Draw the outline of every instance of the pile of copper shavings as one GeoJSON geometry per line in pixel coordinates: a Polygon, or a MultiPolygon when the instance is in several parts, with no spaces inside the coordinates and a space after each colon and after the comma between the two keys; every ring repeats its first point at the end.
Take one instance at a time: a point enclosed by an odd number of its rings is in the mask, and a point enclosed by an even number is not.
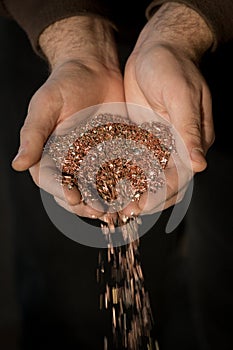
{"type": "Polygon", "coordinates": [[[172,134],[168,126],[159,122],[146,122],[139,126],[129,121],[118,115],[107,114],[100,114],[81,122],[77,128],[65,135],[56,135],[51,137],[45,149],[55,162],[56,166],[62,171],[62,175],[59,179],[62,183],[70,188],[76,185],[84,186],[83,191],[89,198],[93,197],[93,193],[90,189],[90,181],[95,186],[95,180],[92,175],[97,173],[101,164],[107,161],[106,156],[111,155],[110,159],[117,158],[127,158],[136,162],[140,161],[143,170],[147,169],[150,172],[146,174],[148,185],[151,191],[156,192],[157,188],[163,186],[163,180],[157,176],[166,166],[171,153],[175,151],[175,142],[172,134]],[[83,177],[83,181],[78,182],[82,175],[79,171],[80,166],[89,154],[90,155],[85,173],[90,175],[83,177]],[[118,140],[124,140],[128,142],[124,148],[118,140]],[[147,158],[142,150],[144,147],[148,152],[147,158]],[[112,143],[111,147],[105,147],[110,140],[112,143]],[[132,145],[127,144],[131,141],[132,145]],[[123,151],[119,152],[120,148],[123,151]],[[95,167],[98,163],[98,168],[95,167]],[[116,141],[114,146],[114,140],[116,141]]]}
{"type": "Polygon", "coordinates": [[[115,138],[98,144],[96,148],[92,148],[84,158],[78,168],[73,174],[73,180],[78,186],[83,198],[88,202],[92,202],[102,194],[103,199],[110,206],[113,211],[118,211],[120,207],[119,203],[122,201],[123,205],[130,201],[139,199],[140,194],[148,189],[154,192],[165,183],[160,174],[163,171],[156,157],[143,145],[138,145],[135,141],[121,138],[115,138]],[[120,181],[124,181],[125,185],[120,192],[117,185],[120,181]],[[113,193],[118,195],[117,199],[114,199],[113,193]]]}
{"type": "Polygon", "coordinates": [[[95,148],[96,147],[103,142],[106,142],[115,138],[131,140],[136,142],[138,147],[141,145],[146,147],[147,149],[151,151],[158,160],[162,168],[165,168],[169,158],[170,152],[164,145],[160,143],[160,140],[151,133],[141,128],[136,125],[130,125],[121,123],[117,123],[107,122],[109,123],[95,127],[94,127],[86,132],[75,141],[72,146],[69,147],[63,166],[63,172],[71,175],[76,172],[77,169],[85,156],[87,155],[91,148],[95,148]]]}
{"type": "Polygon", "coordinates": [[[91,117],[87,117],[87,120],[83,120],[78,122],[78,126],[74,129],[63,135],[53,135],[49,140],[45,147],[45,151],[50,154],[56,163],[59,169],[62,166],[66,156],[67,151],[72,145],[75,140],[81,137],[87,132],[92,129],[109,123],[109,122],[135,126],[148,132],[153,134],[168,151],[173,152],[175,151],[175,141],[173,136],[170,130],[170,127],[160,122],[154,121],[146,122],[140,125],[138,125],[119,115],[107,113],[98,114],[91,117]]]}
{"type": "MultiPolygon", "coordinates": [[[[100,298],[100,309],[108,309],[111,313],[113,339],[104,338],[104,350],[115,348],[134,350],[146,349],[149,350],[159,349],[152,336],[152,330],[154,322],[148,292],[145,287],[144,279],[140,261],[138,230],[139,218],[133,218],[120,227],[128,237],[132,238],[131,243],[123,246],[115,247],[111,246],[111,235],[107,234],[109,241],[108,249],[104,252],[99,252],[97,275],[97,282],[104,286],[100,298]]],[[[104,233],[106,236],[106,229],[104,233]]]]}
{"type": "Polygon", "coordinates": [[[49,154],[52,159],[53,159],[56,165],[56,167],[62,171],[63,164],[65,157],[66,154],[70,146],[71,148],[73,144],[73,143],[77,138],[77,134],[75,130],[74,130],[69,133],[70,134],[64,135],[55,135],[51,137],[45,146],[45,150],[44,148],[45,153],[49,154]]]}
{"type": "Polygon", "coordinates": [[[136,163],[124,158],[116,158],[102,164],[101,167],[96,176],[96,184],[97,190],[99,194],[105,201],[110,202],[119,198],[119,195],[127,197],[125,199],[126,201],[130,198],[139,198],[141,194],[147,190],[147,179],[143,171],[136,163]],[[131,185],[126,193],[119,193],[117,185],[121,179],[124,179],[130,181],[131,185]],[[131,193],[129,192],[131,188],[131,193]]]}
{"type": "Polygon", "coordinates": [[[170,130],[170,127],[160,122],[156,122],[152,121],[153,122],[146,122],[142,123],[139,127],[143,129],[149,131],[147,132],[151,133],[160,140],[161,144],[169,151],[172,152],[176,152],[175,141],[175,139],[170,130]]]}
{"type": "MultiPolygon", "coordinates": [[[[105,184],[102,177],[101,185],[99,179],[93,178],[94,174],[103,174],[103,169],[102,164],[107,163],[108,170],[115,169],[118,162],[119,169],[124,169],[125,171],[111,172],[119,175],[115,182],[125,178],[129,181],[134,188],[135,198],[133,199],[138,199],[141,193],[149,189],[154,192],[164,184],[163,179],[157,177],[166,166],[173,148],[174,141],[168,127],[166,127],[154,122],[148,124],[149,131],[132,123],[127,124],[122,122],[118,123],[119,115],[115,120],[114,116],[104,124],[99,123],[104,121],[101,114],[98,124],[96,119],[90,124],[86,127],[87,131],[79,133],[79,137],[74,141],[74,132],[71,136],[72,142],[67,148],[68,140],[64,135],[64,143],[67,147],[65,158],[61,151],[66,146],[60,147],[61,140],[61,136],[57,136],[50,144],[48,150],[55,162],[60,164],[62,172],[61,182],[71,188],[76,184],[85,200],[93,200],[93,188],[104,195],[103,199],[107,199],[108,203],[112,197],[114,207],[116,206],[112,196],[112,192],[115,185],[110,179],[113,175],[105,177],[109,181],[105,184]],[[145,170],[146,180],[142,191],[142,184],[138,190],[133,185],[135,182],[136,177],[140,178],[140,168],[145,170]],[[127,159],[135,164],[130,167],[132,174],[122,162],[120,165],[118,160],[113,159],[127,159]],[[135,174],[136,164],[138,172],[135,174]],[[152,130],[156,131],[156,137],[152,130]],[[167,145],[164,145],[163,138],[167,145]],[[82,171],[79,170],[82,164],[82,171]],[[161,129],[161,135],[158,134],[161,129]],[[166,138],[164,134],[166,129],[166,138]],[[163,139],[158,137],[162,135],[163,139]]],[[[132,199],[132,194],[127,198],[132,199]]]]}
{"type": "Polygon", "coordinates": [[[72,130],[65,134],[62,134],[62,129],[60,130],[60,134],[53,134],[50,138],[45,146],[44,151],[51,156],[55,163],[58,169],[62,170],[63,165],[69,148],[72,147],[74,141],[79,138],[83,136],[87,131],[92,129],[93,127],[97,127],[104,124],[109,122],[110,120],[115,122],[122,123],[120,122],[128,123],[128,120],[119,115],[114,115],[107,113],[102,114],[98,114],[90,117],[90,116],[83,120],[78,122],[78,126],[72,130]]]}

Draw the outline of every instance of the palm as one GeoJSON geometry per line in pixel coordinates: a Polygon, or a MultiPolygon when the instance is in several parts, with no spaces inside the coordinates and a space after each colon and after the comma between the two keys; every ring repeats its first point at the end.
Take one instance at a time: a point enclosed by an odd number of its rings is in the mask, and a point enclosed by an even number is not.
{"type": "MultiPolygon", "coordinates": [[[[162,198],[151,196],[149,201],[143,211],[160,210],[174,204],[182,198],[188,183],[192,176],[192,170],[194,172],[203,170],[203,165],[199,164],[192,164],[189,156],[192,146],[192,142],[190,135],[195,134],[197,128],[199,127],[203,136],[202,142],[208,148],[210,143],[209,138],[213,132],[212,127],[211,109],[209,106],[209,92],[204,80],[198,70],[192,62],[184,58],[183,59],[166,49],[159,47],[144,51],[142,50],[135,50],[130,56],[126,65],[124,82],[126,101],[142,105],[157,112],[161,116],[170,122],[182,142],[187,148],[186,159],[181,158],[177,167],[171,159],[165,172],[167,187],[167,192],[165,202],[162,198]]],[[[147,113],[136,115],[129,115],[135,122],[140,123],[147,121],[147,113]]],[[[143,207],[145,203],[145,197],[138,203],[143,207]]]]}
{"type": "Polygon", "coordinates": [[[122,78],[119,72],[111,72],[99,64],[98,70],[87,67],[82,64],[77,62],[75,63],[72,62],[65,65],[54,71],[46,82],[37,92],[33,97],[29,106],[29,114],[32,109],[37,109],[39,105],[48,110],[47,116],[51,119],[51,123],[58,124],[76,112],[84,108],[97,104],[115,101],[123,101],[123,93],[122,78]]]}
{"type": "MultiPolygon", "coordinates": [[[[48,136],[53,132],[55,128],[75,113],[83,109],[94,105],[117,101],[123,101],[124,96],[123,91],[123,87],[121,74],[117,71],[110,71],[101,65],[97,64],[95,68],[91,68],[79,63],[72,62],[63,66],[58,69],[53,71],[49,78],[33,97],[29,106],[29,116],[33,115],[34,123],[40,123],[48,136]]],[[[65,189],[64,192],[59,184],[54,181],[54,174],[55,170],[48,159],[44,158],[42,164],[40,160],[43,144],[47,141],[44,139],[42,144],[38,146],[38,142],[34,142],[36,150],[39,156],[39,161],[29,169],[34,181],[37,185],[53,195],[58,203],[66,209],[82,216],[101,216],[103,213],[87,206],[80,202],[81,198],[80,194],[77,189],[70,191],[65,189]]]]}

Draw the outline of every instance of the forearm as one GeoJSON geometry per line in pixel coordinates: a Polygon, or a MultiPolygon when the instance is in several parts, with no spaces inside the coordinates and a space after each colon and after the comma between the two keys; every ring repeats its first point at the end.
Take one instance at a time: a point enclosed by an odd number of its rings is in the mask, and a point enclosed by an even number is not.
{"type": "Polygon", "coordinates": [[[42,51],[47,58],[52,68],[52,69],[64,62],[78,59],[85,62],[92,61],[100,62],[110,69],[116,69],[118,66],[118,61],[117,52],[115,44],[112,24],[103,18],[91,16],[74,16],[58,21],[51,25],[43,31],[39,38],[39,44],[42,51]]]}
{"type": "Polygon", "coordinates": [[[199,61],[202,56],[212,45],[214,41],[213,33],[211,31],[209,27],[201,16],[197,12],[183,4],[170,2],[163,5],[160,8],[151,18],[140,35],[137,45],[148,45],[156,43],[160,43],[162,45],[170,46],[182,51],[195,61],[199,61]]]}
{"type": "Polygon", "coordinates": [[[220,45],[233,40],[233,0],[152,0],[146,11],[146,16],[148,19],[159,9],[161,5],[168,3],[186,4],[189,7],[195,10],[206,22],[211,29],[214,34],[214,44],[212,50],[216,49],[220,45]]]}

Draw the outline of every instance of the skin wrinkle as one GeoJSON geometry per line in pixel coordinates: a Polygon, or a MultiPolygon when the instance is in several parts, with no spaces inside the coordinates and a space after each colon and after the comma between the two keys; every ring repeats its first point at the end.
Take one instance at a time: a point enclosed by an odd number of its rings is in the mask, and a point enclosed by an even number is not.
{"type": "MultiPolygon", "coordinates": [[[[196,12],[185,6],[171,4],[162,7],[149,21],[143,29],[132,55],[127,62],[124,78],[124,87],[122,83],[120,69],[117,75],[116,72],[119,66],[116,48],[114,43],[112,26],[106,20],[85,16],[79,16],[60,20],[47,28],[40,37],[40,45],[52,68],[52,72],[48,80],[41,90],[50,93],[51,103],[51,112],[45,109],[44,116],[52,121],[44,136],[49,137],[50,132],[61,122],[78,110],[93,104],[119,100],[124,101],[141,102],[140,94],[144,92],[144,100],[154,108],[159,107],[167,111],[167,116],[175,124],[177,129],[181,131],[190,153],[193,148],[201,148],[200,144],[189,132],[185,133],[182,129],[183,124],[188,125],[190,118],[195,118],[200,123],[199,113],[194,113],[191,107],[195,108],[197,102],[196,97],[200,100],[196,93],[202,91],[204,83],[194,64],[190,61],[195,59],[197,54],[211,46],[212,42],[212,37],[208,27],[196,12]],[[188,28],[187,24],[192,16],[192,37],[196,29],[196,36],[202,38],[197,44],[201,44],[201,48],[196,46],[194,51],[190,50],[190,35],[184,35],[181,24],[188,28]],[[53,91],[47,91],[46,87],[50,86],[51,80],[55,77],[58,81],[54,85],[54,91],[60,91],[62,107],[60,116],[55,115],[57,107],[53,91]],[[184,98],[185,113],[177,106],[174,100],[179,101],[184,98]],[[158,65],[163,67],[162,71],[153,71],[153,63],[157,58],[158,65]],[[174,52],[160,47],[166,45],[170,48],[175,37],[174,52]],[[187,82],[194,71],[196,75],[192,85],[187,82]],[[163,85],[159,87],[152,82],[159,81],[163,82],[164,73],[166,78],[163,85]],[[167,94],[162,98],[160,97],[166,87],[167,94]],[[161,59],[154,57],[153,52],[157,52],[161,59]],[[180,17],[181,8],[186,12],[180,17]],[[154,97],[150,95],[150,91],[155,91],[154,97]],[[70,70],[74,70],[75,74],[69,75],[70,70]],[[170,29],[170,34],[166,31],[167,25],[170,29]],[[75,63],[82,63],[80,69],[75,63]],[[179,36],[183,46],[179,46],[179,36]],[[90,89],[91,84],[98,88],[90,89]],[[169,73],[173,80],[169,82],[169,73]],[[194,25],[196,17],[198,25],[194,25]],[[177,92],[173,87],[178,86],[177,92]],[[204,28],[201,33],[199,27],[204,28]],[[173,68],[169,69],[169,62],[173,68]],[[154,79],[150,79],[154,72],[154,79]],[[151,84],[155,89],[150,89],[151,84]],[[163,19],[160,17],[163,11],[163,19]],[[85,66],[89,68],[87,73],[85,66]],[[188,74],[184,74],[186,68],[188,74]],[[85,94],[88,88],[89,94],[85,94]],[[185,93],[189,89],[191,93],[185,93]],[[128,73],[127,67],[131,68],[128,73]],[[184,53],[184,42],[186,49],[184,53]],[[136,54],[135,62],[133,61],[136,54]],[[177,69],[172,65],[176,65],[177,69]]],[[[205,165],[203,157],[195,158],[193,163],[194,171],[202,171],[205,165]]],[[[33,150],[35,155],[29,164],[34,164],[39,157],[39,148],[33,150]]],[[[41,105],[40,94],[33,101],[33,105],[41,105]]],[[[42,143],[40,133],[34,131],[38,144],[42,143]]],[[[35,122],[37,118],[36,112],[30,119],[35,122]]],[[[17,168],[25,169],[25,165],[17,168]]],[[[44,117],[41,122],[46,122],[44,117]]],[[[210,111],[210,105],[206,109],[210,111]]],[[[28,129],[25,139],[29,133],[28,129]]],[[[41,125],[41,130],[45,129],[41,125]]]]}
{"type": "Polygon", "coordinates": [[[187,6],[182,4],[168,3],[160,7],[160,8],[152,17],[148,23],[150,24],[156,36],[151,38],[145,37],[143,42],[149,42],[155,40],[160,41],[160,43],[169,46],[169,42],[174,51],[176,47],[180,49],[184,52],[196,62],[198,62],[204,53],[209,50],[214,42],[213,34],[204,20],[198,13],[187,6]]]}

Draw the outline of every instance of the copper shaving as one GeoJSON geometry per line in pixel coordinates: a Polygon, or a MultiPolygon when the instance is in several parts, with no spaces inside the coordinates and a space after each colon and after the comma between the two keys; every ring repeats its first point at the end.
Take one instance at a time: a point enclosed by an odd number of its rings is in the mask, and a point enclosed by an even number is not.
{"type": "MultiPolygon", "coordinates": [[[[130,243],[126,245],[113,248],[110,243],[107,251],[99,251],[97,274],[97,281],[102,287],[100,302],[100,310],[106,309],[111,313],[112,325],[112,337],[109,338],[105,337],[104,350],[110,349],[149,350],[156,350],[152,332],[154,324],[153,316],[148,291],[146,290],[144,278],[140,260],[139,243],[139,238],[135,239],[138,234],[138,226],[140,223],[140,219],[135,217],[130,219],[121,227],[128,236],[132,236],[134,240],[130,243]]],[[[107,232],[107,238],[111,243],[111,233],[107,232]]]]}
{"type": "MultiPolygon", "coordinates": [[[[164,180],[160,175],[167,166],[171,153],[175,151],[175,142],[169,127],[159,122],[145,123],[139,126],[119,116],[105,113],[95,116],[87,122],[79,125],[76,129],[67,135],[52,137],[46,147],[48,154],[52,157],[62,174],[60,178],[61,183],[71,189],[77,185],[84,200],[95,202],[97,193],[108,207],[114,209],[116,213],[126,201],[139,200],[142,193],[149,190],[155,193],[164,185],[164,180]]],[[[152,333],[154,322],[148,293],[146,289],[140,260],[138,227],[141,219],[133,216],[125,219],[118,215],[118,221],[114,223],[110,222],[101,224],[101,228],[107,242],[108,248],[99,252],[99,256],[97,272],[97,281],[103,287],[100,296],[100,309],[110,310],[112,322],[112,339],[104,338],[104,350],[116,348],[134,350],[144,349],[151,350],[158,349],[158,343],[153,338],[152,333]],[[131,242],[117,247],[112,245],[113,224],[119,227],[126,242],[131,242]]]]}

